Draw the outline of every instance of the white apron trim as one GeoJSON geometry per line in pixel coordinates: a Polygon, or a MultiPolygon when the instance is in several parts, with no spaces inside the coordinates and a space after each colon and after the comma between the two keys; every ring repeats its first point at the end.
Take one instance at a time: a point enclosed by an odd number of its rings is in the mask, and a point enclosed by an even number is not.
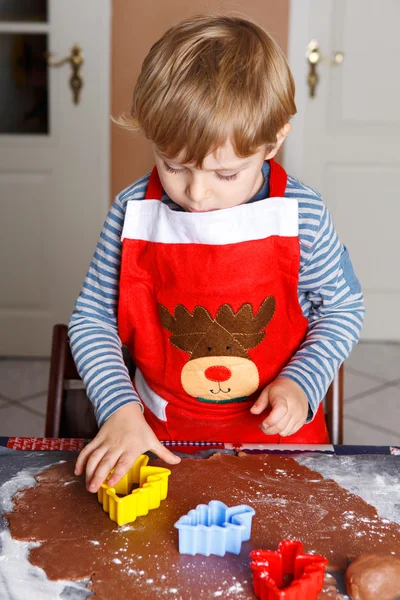
{"type": "Polygon", "coordinates": [[[131,239],[162,243],[198,244],[223,245],[263,239],[273,236],[298,237],[298,202],[296,198],[275,197],[248,204],[240,205],[236,207],[203,213],[194,213],[174,211],[158,200],[128,201],[121,239],[131,239]]]}
{"type": "Polygon", "coordinates": [[[169,403],[151,389],[145,380],[143,375],[139,369],[137,368],[135,373],[134,384],[141,400],[146,406],[150,410],[162,421],[166,422],[166,407],[169,403]]]}

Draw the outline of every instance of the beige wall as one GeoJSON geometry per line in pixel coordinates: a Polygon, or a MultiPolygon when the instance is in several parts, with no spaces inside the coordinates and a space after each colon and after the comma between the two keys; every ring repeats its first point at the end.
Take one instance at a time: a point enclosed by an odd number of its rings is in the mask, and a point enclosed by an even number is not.
{"type": "MultiPolygon", "coordinates": [[[[142,61],[152,45],[164,32],[169,27],[181,19],[197,13],[210,11],[227,12],[235,11],[250,16],[270,32],[286,52],[287,45],[289,0],[242,0],[238,2],[228,2],[213,0],[202,2],[191,0],[146,0],[142,3],[135,0],[113,0],[112,47],[112,114],[116,116],[123,111],[130,111],[133,88],[140,71],[142,61]]],[[[111,157],[111,186],[112,198],[120,191],[152,168],[153,162],[149,142],[141,136],[123,131],[113,124],[111,139],[112,146],[111,157]]]]}

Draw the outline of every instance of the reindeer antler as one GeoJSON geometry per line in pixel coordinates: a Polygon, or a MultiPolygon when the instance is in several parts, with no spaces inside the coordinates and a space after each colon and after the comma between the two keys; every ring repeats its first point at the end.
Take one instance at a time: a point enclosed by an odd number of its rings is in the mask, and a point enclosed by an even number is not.
{"type": "Polygon", "coordinates": [[[253,315],[253,310],[251,304],[247,303],[243,304],[235,314],[230,305],[225,304],[220,307],[217,313],[215,320],[232,334],[255,334],[261,332],[271,320],[275,311],[276,302],[274,296],[268,296],[263,302],[255,315],[253,315]]]}
{"type": "Polygon", "coordinates": [[[174,317],[163,305],[159,304],[159,310],[162,324],[167,330],[176,335],[179,335],[189,333],[205,333],[209,328],[213,321],[213,320],[205,307],[196,306],[192,315],[183,305],[177,305],[174,312],[174,317]]]}
{"type": "Polygon", "coordinates": [[[256,347],[262,342],[266,334],[263,330],[273,317],[276,303],[274,296],[269,296],[264,300],[256,314],[254,316],[252,307],[250,303],[243,304],[235,314],[230,305],[226,304],[221,306],[217,313],[215,321],[231,334],[236,341],[246,350],[256,347]]]}
{"type": "Polygon", "coordinates": [[[158,305],[161,320],[163,327],[172,333],[170,340],[173,345],[182,350],[192,353],[198,343],[204,336],[211,326],[213,321],[208,311],[204,307],[196,306],[192,314],[182,305],[177,305],[173,316],[162,304],[158,305]]]}

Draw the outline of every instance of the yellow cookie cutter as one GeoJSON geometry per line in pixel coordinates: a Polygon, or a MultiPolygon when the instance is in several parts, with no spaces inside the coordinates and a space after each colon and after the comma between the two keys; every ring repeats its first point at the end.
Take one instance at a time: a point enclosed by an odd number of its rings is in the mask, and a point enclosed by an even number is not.
{"type": "Polygon", "coordinates": [[[135,521],[138,516],[142,516],[148,514],[149,510],[159,508],[162,499],[163,500],[167,497],[168,489],[168,478],[171,473],[169,469],[158,467],[147,466],[149,461],[149,457],[145,455],[141,455],[128,472],[115,487],[109,487],[105,481],[98,491],[98,500],[103,506],[104,511],[109,514],[110,519],[121,525],[135,521]],[[135,489],[131,488],[136,484],[140,485],[135,489]]]}

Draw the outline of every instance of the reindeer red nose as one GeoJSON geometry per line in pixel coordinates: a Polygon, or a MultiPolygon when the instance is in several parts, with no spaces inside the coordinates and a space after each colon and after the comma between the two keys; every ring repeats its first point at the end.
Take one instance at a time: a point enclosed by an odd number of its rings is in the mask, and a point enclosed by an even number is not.
{"type": "Polygon", "coordinates": [[[232,375],[231,370],[224,366],[213,366],[206,369],[204,373],[207,379],[211,381],[218,382],[222,382],[228,380],[232,375]]]}

